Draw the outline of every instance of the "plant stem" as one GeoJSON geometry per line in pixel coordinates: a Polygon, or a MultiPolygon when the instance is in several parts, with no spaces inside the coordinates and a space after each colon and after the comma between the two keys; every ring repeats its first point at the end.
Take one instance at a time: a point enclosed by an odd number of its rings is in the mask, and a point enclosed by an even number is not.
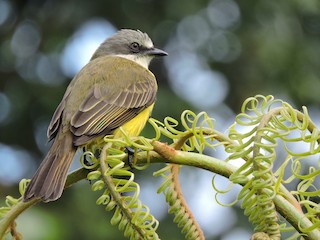
{"type": "MultiPolygon", "coordinates": [[[[147,155],[149,155],[149,159],[151,163],[162,162],[182,165],[186,165],[204,169],[223,176],[227,178],[237,170],[238,168],[229,163],[212,157],[196,153],[190,152],[177,151],[174,149],[163,143],[155,141],[153,144],[155,148],[155,151],[148,152],[141,152],[137,154],[137,163],[147,163],[147,155]]],[[[274,200],[275,205],[279,213],[289,221],[298,231],[303,232],[300,228],[309,228],[314,224],[302,213],[295,208],[285,199],[281,195],[277,194],[274,200]]],[[[28,202],[20,202],[10,210],[4,218],[0,222],[0,239],[2,239],[11,222],[19,216],[22,212],[41,200],[36,199],[28,202]]],[[[68,176],[66,187],[67,187],[80,180],[86,178],[87,174],[90,171],[86,169],[79,169],[68,176]]],[[[319,229],[314,229],[306,233],[308,239],[313,240],[320,239],[320,233],[319,229]]],[[[244,185],[249,179],[248,179],[240,184],[244,185]]]]}
{"type": "MultiPolygon", "coordinates": [[[[21,200],[14,206],[10,209],[10,210],[0,222],[0,240],[4,238],[5,234],[9,227],[12,222],[23,212],[27,209],[36,204],[42,201],[40,200],[42,199],[32,199],[32,200],[25,202],[21,200]]],[[[81,168],[69,174],[66,183],[65,188],[66,188],[79,181],[86,178],[86,177],[89,172],[89,170],[82,168],[81,168]]]]}
{"type": "MultiPolygon", "coordinates": [[[[162,162],[179,164],[191,166],[204,169],[223,176],[229,178],[231,174],[237,170],[237,168],[229,163],[208,156],[190,152],[174,151],[174,149],[163,143],[157,142],[153,143],[156,152],[158,149],[160,153],[151,152],[149,153],[150,161],[153,162],[162,162]]],[[[306,216],[283,197],[277,193],[274,199],[274,203],[278,212],[298,231],[306,235],[304,239],[316,240],[320,239],[320,229],[314,229],[305,233],[303,231],[303,229],[310,228],[313,224],[306,216]]],[[[245,185],[249,178],[244,182],[240,185],[245,185]]],[[[139,153],[139,162],[141,161],[140,157],[144,158],[139,153]]],[[[265,191],[270,191],[266,189],[265,191]]]]}
{"type": "MultiPolygon", "coordinates": [[[[277,210],[294,228],[301,233],[303,233],[305,229],[310,228],[314,225],[313,224],[307,217],[282,196],[278,194],[274,197],[274,202],[277,210]]],[[[306,232],[304,238],[305,239],[315,240],[320,239],[320,230],[318,229],[313,229],[313,230],[306,232]]]]}
{"type": "Polygon", "coordinates": [[[11,223],[13,223],[16,218],[24,211],[28,208],[32,206],[40,201],[39,199],[33,199],[27,202],[21,201],[19,202],[11,209],[10,210],[0,222],[0,239],[2,240],[11,223]]]}

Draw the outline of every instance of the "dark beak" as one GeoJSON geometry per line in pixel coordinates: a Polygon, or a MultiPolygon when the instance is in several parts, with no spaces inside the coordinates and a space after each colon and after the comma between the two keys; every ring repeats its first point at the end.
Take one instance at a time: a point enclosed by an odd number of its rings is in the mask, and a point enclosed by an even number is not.
{"type": "Polygon", "coordinates": [[[167,56],[168,54],[168,53],[160,49],[156,48],[149,48],[151,49],[147,49],[145,53],[148,55],[157,56],[167,56]]]}

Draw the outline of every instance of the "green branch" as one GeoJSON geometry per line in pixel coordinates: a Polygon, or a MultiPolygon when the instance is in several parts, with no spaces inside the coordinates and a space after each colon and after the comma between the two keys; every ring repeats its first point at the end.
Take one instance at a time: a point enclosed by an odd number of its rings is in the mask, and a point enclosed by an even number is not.
{"type": "MultiPolygon", "coordinates": [[[[0,222],[0,240],[2,240],[10,226],[19,215],[29,208],[38,203],[41,202],[41,199],[34,199],[30,201],[26,202],[22,201],[22,199],[8,211],[4,217],[0,222]]],[[[69,174],[67,180],[65,188],[66,188],[79,181],[86,178],[86,177],[89,172],[89,170],[82,168],[81,168],[69,174]]]]}
{"type": "MultiPolygon", "coordinates": [[[[160,142],[157,142],[153,145],[157,146],[154,151],[159,151],[159,154],[155,152],[149,152],[150,162],[161,162],[172,163],[191,166],[194,167],[201,168],[228,178],[238,169],[236,167],[228,163],[215,158],[200,154],[180,151],[176,151],[172,148],[160,142]]],[[[300,228],[304,229],[309,228],[313,225],[311,221],[301,212],[292,205],[292,204],[279,194],[276,194],[274,201],[276,208],[281,215],[296,228],[297,231],[303,233],[300,228]]],[[[315,240],[320,239],[320,230],[314,229],[311,231],[306,233],[308,239],[315,240]]],[[[144,154],[138,155],[139,162],[144,162],[144,154]]],[[[249,179],[246,181],[241,183],[241,185],[245,185],[249,179]]]]}
{"type": "MultiPolygon", "coordinates": [[[[123,139],[114,139],[110,136],[105,138],[105,142],[111,142],[119,147],[130,146],[143,152],[136,151],[134,159],[134,166],[138,169],[143,170],[151,163],[159,162],[180,165],[185,165],[203,169],[225,177],[235,184],[244,186],[238,196],[237,200],[242,199],[245,213],[256,228],[257,232],[265,232],[272,238],[279,239],[280,231],[288,229],[287,224],[279,226],[278,212],[292,225],[288,228],[293,230],[292,226],[306,239],[320,239],[319,221],[314,202],[310,199],[318,190],[307,192],[308,188],[314,186],[315,176],[314,168],[309,168],[307,175],[301,172],[301,161],[310,156],[320,153],[320,132],[308,116],[307,108],[303,107],[303,112],[293,109],[289,104],[279,100],[274,100],[272,96],[258,96],[245,100],[241,113],[237,115],[235,123],[229,127],[228,136],[214,129],[214,121],[204,112],[197,114],[187,110],[182,113],[181,120],[182,130],[177,120],[167,117],[163,123],[153,119],[149,120],[155,131],[155,139],[151,140],[140,137],[131,139],[124,134],[123,139]],[[280,167],[274,173],[272,168],[274,160],[277,160],[276,147],[279,140],[284,142],[284,146],[287,156],[280,167]],[[221,145],[229,156],[225,161],[201,154],[207,148],[215,149],[221,145]],[[309,151],[300,153],[290,150],[290,142],[309,144],[309,151]],[[290,183],[294,179],[300,179],[303,184],[299,184],[296,191],[289,191],[285,188],[285,184],[290,183]],[[240,167],[233,166],[229,161],[242,159],[246,162],[240,167]],[[172,140],[170,146],[158,141],[161,135],[172,140]],[[289,178],[284,179],[284,170],[290,167],[292,174],[289,178]],[[248,131],[244,133],[235,129],[240,126],[248,127],[248,131]],[[270,206],[275,207],[272,216],[268,215],[270,206]],[[292,132],[301,134],[292,138],[292,132]],[[263,225],[272,226],[265,229],[263,225]],[[302,205],[306,213],[301,210],[302,205]]],[[[9,229],[14,233],[14,220],[24,211],[41,200],[37,199],[29,202],[24,202],[19,199],[8,198],[8,207],[2,208],[2,216],[4,216],[0,222],[0,240],[9,229]]],[[[90,169],[79,169],[68,176],[66,186],[67,187],[82,179],[89,178],[88,173],[95,175],[90,169]]],[[[122,167],[127,158],[126,153],[121,152],[117,159],[122,167]]],[[[104,169],[106,176],[116,173],[108,169],[107,164],[102,163],[99,167],[104,169]]],[[[116,223],[119,219],[120,214],[115,214],[111,222],[116,223]]],[[[111,181],[116,181],[118,188],[124,181],[112,178],[111,181]]],[[[174,187],[179,188],[179,182],[171,178],[174,187]]],[[[109,165],[117,171],[118,165],[109,165]]],[[[124,172],[119,169],[117,176],[124,172]]],[[[175,193],[183,194],[176,190],[175,189],[175,193]]],[[[170,174],[176,174],[172,170],[170,174]]],[[[180,216],[180,212],[174,212],[180,216]]]]}
{"type": "MultiPolygon", "coordinates": [[[[146,152],[140,152],[137,156],[137,163],[147,163],[148,156],[150,163],[168,163],[191,166],[207,170],[225,177],[229,178],[238,168],[227,162],[222,161],[213,157],[191,152],[177,151],[167,145],[160,142],[154,142],[155,148],[159,153],[152,151],[147,154],[146,152]]],[[[312,226],[312,222],[302,213],[295,208],[284,198],[281,195],[277,194],[274,201],[276,207],[279,213],[284,217],[299,231],[299,226],[303,228],[308,228],[312,226]]],[[[0,239],[2,239],[10,225],[22,212],[39,202],[40,202],[39,198],[28,202],[20,202],[12,208],[0,222],[0,239]]],[[[67,187],[85,178],[90,170],[84,169],[80,169],[68,175],[66,187],[67,187]]],[[[308,238],[314,240],[320,239],[320,232],[318,229],[314,229],[307,233],[308,238]]],[[[243,185],[247,182],[242,182],[241,185],[243,185]]]]}

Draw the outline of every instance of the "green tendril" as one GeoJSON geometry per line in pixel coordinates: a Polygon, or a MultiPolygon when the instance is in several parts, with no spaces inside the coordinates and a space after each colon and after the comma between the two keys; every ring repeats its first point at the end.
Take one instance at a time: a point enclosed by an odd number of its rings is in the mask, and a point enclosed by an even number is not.
{"type": "Polygon", "coordinates": [[[185,234],[185,238],[191,240],[198,240],[205,239],[202,230],[198,224],[195,220],[193,215],[188,208],[185,203],[183,198],[181,198],[181,191],[176,187],[180,187],[176,182],[176,178],[177,176],[175,171],[178,166],[172,165],[168,165],[160,170],[154,173],[154,176],[160,176],[164,178],[164,180],[158,189],[158,193],[163,192],[170,207],[168,212],[175,215],[174,220],[178,227],[180,227],[183,234],[185,234]]]}
{"type": "MultiPolygon", "coordinates": [[[[273,201],[277,193],[282,194],[279,189],[283,189],[282,184],[288,184],[297,179],[301,179],[296,191],[291,191],[290,195],[294,195],[299,199],[304,199],[304,206],[307,211],[306,216],[318,225],[320,219],[315,217],[315,213],[310,210],[315,208],[309,205],[313,202],[309,200],[312,197],[319,196],[320,192],[315,188],[315,178],[319,177],[320,171],[312,167],[306,172],[301,173],[302,169],[302,165],[301,161],[308,156],[319,154],[319,131],[312,122],[309,117],[307,109],[303,106],[303,113],[294,109],[287,103],[280,100],[276,100],[271,96],[264,97],[260,95],[247,99],[244,103],[241,109],[242,112],[236,117],[236,122],[231,127],[229,133],[229,137],[238,144],[229,145],[226,151],[231,154],[228,160],[234,160],[241,158],[246,161],[230,178],[235,184],[249,177],[251,180],[247,182],[238,196],[238,200],[242,199],[242,206],[245,210],[245,214],[249,216],[249,220],[256,226],[255,231],[259,231],[266,232],[273,239],[280,239],[280,232],[290,229],[286,224],[279,225],[279,219],[273,201]],[[279,140],[284,141],[284,148],[287,155],[278,169],[274,169],[274,162],[277,158],[276,149],[279,140]],[[297,142],[303,142],[309,146],[309,149],[301,152],[301,149],[290,150],[289,144],[297,142]],[[248,131],[244,132],[240,132],[236,129],[240,127],[247,127],[248,131]],[[292,176],[287,176],[287,169],[291,169],[292,176]],[[286,180],[284,178],[286,172],[286,180]]],[[[301,211],[300,207],[294,198],[283,195],[290,200],[301,211]]],[[[311,230],[300,228],[300,232],[306,232],[311,230]]],[[[294,232],[294,236],[298,235],[294,232]]]]}
{"type": "Polygon", "coordinates": [[[140,187],[134,180],[134,175],[125,164],[123,160],[127,154],[122,150],[125,145],[134,148],[138,147],[145,150],[151,150],[150,143],[144,139],[140,138],[129,138],[123,130],[122,132],[123,138],[116,140],[109,136],[104,138],[105,144],[101,151],[101,154],[99,158],[100,166],[97,170],[90,172],[87,177],[89,180],[94,181],[92,188],[93,191],[99,191],[104,190],[102,195],[97,199],[96,204],[104,206],[106,211],[114,211],[113,215],[110,221],[111,225],[118,225],[119,230],[123,231],[125,237],[132,239],[159,239],[159,238],[156,232],[159,223],[150,213],[149,208],[141,203],[139,199],[140,191],[140,187]]]}
{"type": "MultiPolygon", "coordinates": [[[[237,167],[231,168],[221,175],[229,178],[230,184],[222,189],[217,189],[215,174],[212,179],[212,188],[216,191],[215,199],[220,205],[231,206],[240,201],[245,214],[253,225],[255,232],[254,236],[266,236],[270,239],[280,240],[282,232],[291,235],[286,239],[295,239],[302,237],[309,239],[320,239],[320,208],[319,201],[320,191],[319,187],[320,177],[320,131],[312,121],[305,106],[299,112],[288,103],[270,96],[257,95],[246,99],[241,108],[241,112],[235,117],[235,121],[228,129],[226,134],[215,129],[215,121],[205,112],[195,113],[189,110],[183,112],[179,120],[167,116],[163,122],[150,118],[149,123],[154,129],[154,139],[147,139],[143,137],[130,137],[120,128],[121,137],[107,136],[87,146],[80,158],[83,169],[73,174],[66,186],[79,180],[83,174],[93,183],[91,187],[93,191],[102,191],[95,203],[103,206],[106,211],[114,211],[110,221],[112,225],[117,225],[127,239],[160,239],[156,233],[159,223],[150,213],[150,209],[139,201],[140,187],[134,180],[134,174],[130,171],[132,167],[138,170],[143,170],[158,157],[167,162],[176,163],[170,158],[188,163],[188,159],[180,158],[187,152],[196,156],[213,152],[212,149],[221,148],[228,154],[223,161],[224,166],[236,163],[237,167]],[[229,193],[236,184],[243,187],[231,203],[221,203],[218,196],[229,193]],[[127,146],[134,150],[133,159],[128,159],[128,154],[124,151],[127,146]],[[167,144],[159,142],[161,138],[166,138],[167,144]]],[[[187,239],[204,239],[204,235],[187,205],[182,193],[178,177],[180,166],[169,164],[153,174],[160,177],[164,180],[156,192],[164,194],[169,206],[169,213],[174,214],[174,221],[187,239]]],[[[22,196],[29,180],[22,180],[19,185],[20,198],[6,197],[5,206],[0,208],[0,238],[6,234],[11,225],[11,231],[15,232],[14,220],[23,210],[40,201],[38,198],[31,202],[22,202],[22,196]]],[[[212,157],[212,162],[220,162],[212,157]]]]}

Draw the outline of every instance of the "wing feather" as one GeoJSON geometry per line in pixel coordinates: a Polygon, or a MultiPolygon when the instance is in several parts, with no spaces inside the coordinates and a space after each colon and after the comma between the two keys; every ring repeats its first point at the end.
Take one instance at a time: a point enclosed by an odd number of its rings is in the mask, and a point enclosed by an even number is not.
{"type": "Polygon", "coordinates": [[[90,61],[77,75],[70,84],[61,102],[57,108],[53,116],[48,129],[48,137],[50,140],[56,137],[62,126],[64,131],[70,130],[73,134],[73,142],[75,146],[82,146],[96,137],[111,134],[113,130],[121,126],[125,123],[129,121],[154,102],[156,97],[157,85],[154,75],[148,70],[130,60],[119,57],[105,56],[90,61]],[[82,94],[87,91],[87,95],[82,94]]]}
{"type": "Polygon", "coordinates": [[[71,130],[75,137],[74,142],[75,145],[82,145],[88,142],[95,137],[110,134],[114,130],[133,118],[154,102],[157,89],[156,81],[153,74],[147,70],[142,70],[139,65],[134,74],[130,75],[126,74],[127,68],[122,75],[121,72],[117,72],[117,81],[108,79],[100,84],[95,84],[90,91],[86,98],[82,102],[80,106],[71,119],[71,130]],[[119,87],[110,86],[107,84],[123,84],[123,81],[128,83],[127,86],[119,87]],[[118,92],[114,92],[109,88],[118,89],[118,92]]]}
{"type": "Polygon", "coordinates": [[[66,103],[67,99],[69,96],[71,92],[72,87],[74,82],[71,82],[66,91],[60,103],[56,109],[53,115],[47,130],[47,136],[49,140],[50,141],[55,138],[57,134],[61,124],[62,120],[63,113],[66,103]]]}

